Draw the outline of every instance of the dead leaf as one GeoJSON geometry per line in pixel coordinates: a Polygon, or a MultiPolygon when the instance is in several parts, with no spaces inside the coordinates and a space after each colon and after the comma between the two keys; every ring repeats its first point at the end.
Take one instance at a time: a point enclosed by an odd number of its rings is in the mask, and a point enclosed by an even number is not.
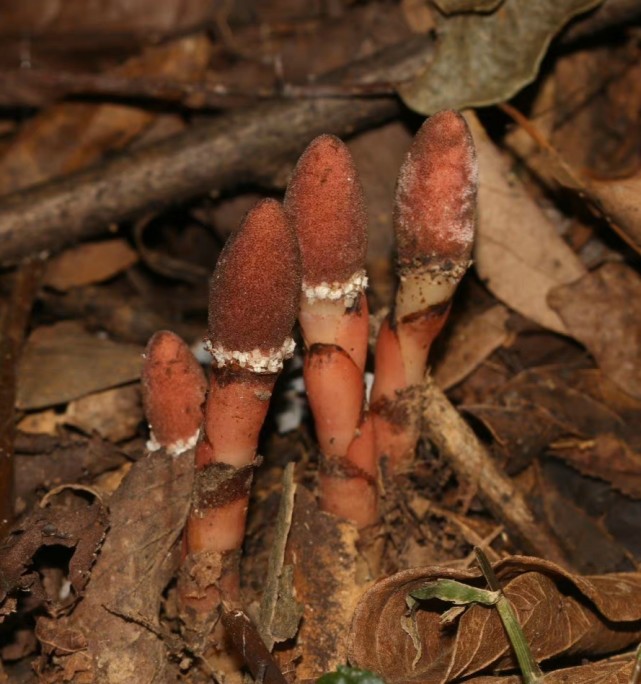
{"type": "Polygon", "coordinates": [[[294,569],[294,587],[296,599],[304,605],[304,618],[298,633],[297,644],[290,659],[301,658],[296,670],[299,680],[312,680],[344,663],[346,656],[348,626],[361,591],[356,582],[356,541],[358,534],[354,525],[329,514],[319,511],[314,497],[305,487],[297,487],[293,519],[287,546],[287,556],[294,569]],[[319,539],[325,540],[322,545],[317,544],[319,539]]]}
{"type": "Polygon", "coordinates": [[[111,443],[94,436],[88,439],[74,434],[73,439],[63,436],[51,437],[40,435],[29,435],[19,434],[16,443],[15,469],[16,481],[16,495],[24,508],[35,502],[36,492],[56,486],[66,482],[89,482],[96,476],[110,470],[114,470],[127,462],[126,456],[111,443]]]}
{"type": "MultiPolygon", "coordinates": [[[[586,663],[576,667],[565,668],[545,673],[545,684],[566,684],[570,682],[574,684],[629,684],[634,667],[635,659],[634,654],[627,654],[622,656],[618,656],[598,662],[586,663]]],[[[519,676],[495,677],[489,676],[485,677],[481,676],[467,680],[471,684],[522,684],[523,679],[519,676]]]]}
{"type": "MultiPolygon", "coordinates": [[[[154,121],[155,115],[149,111],[127,105],[103,104],[99,105],[76,102],[65,102],[49,107],[26,123],[0,160],[0,192],[5,193],[78,169],[98,160],[107,151],[124,147],[154,121]]],[[[132,58],[113,71],[120,76],[194,77],[203,73],[210,55],[210,43],[205,36],[194,36],[181,39],[168,44],[147,49],[141,56],[132,58]]]]}
{"type": "Polygon", "coordinates": [[[50,674],[63,672],[70,681],[83,681],[89,667],[92,682],[121,684],[133,682],[168,681],[169,662],[167,648],[159,636],[159,614],[163,591],[176,570],[179,559],[178,543],[189,509],[193,476],[193,451],[186,452],[176,459],[161,451],[157,451],[136,462],[110,500],[110,529],[93,571],[90,584],[83,600],[71,615],[53,623],[38,621],[37,635],[41,637],[46,626],[47,639],[43,644],[44,653],[54,656],[49,662],[50,674]],[[69,633],[86,644],[82,651],[71,651],[65,647],[69,633]]]}
{"type": "Polygon", "coordinates": [[[547,293],[556,286],[572,282],[584,275],[585,270],[579,259],[559,236],[554,226],[526,191],[522,184],[509,170],[508,163],[490,140],[476,117],[470,114],[466,117],[473,134],[479,159],[479,202],[477,236],[474,255],[477,273],[494,295],[515,311],[543,326],[557,332],[567,333],[565,325],[546,300],[547,293]]]}
{"type": "MultiPolygon", "coordinates": [[[[77,600],[82,594],[90,576],[90,571],[108,525],[107,510],[96,497],[90,502],[83,496],[66,489],[49,499],[46,505],[37,506],[19,525],[13,528],[0,547],[0,613],[6,598],[27,592],[36,598],[44,599],[47,593],[42,584],[42,578],[33,565],[35,555],[47,546],[61,546],[73,550],[68,569],[68,581],[73,589],[72,600],[77,600]]],[[[49,601],[55,606],[59,601],[50,596],[49,601]]]]}
{"type": "Polygon", "coordinates": [[[88,434],[96,433],[103,438],[116,443],[135,436],[143,417],[141,398],[138,385],[130,385],[92,394],[70,402],[64,415],[65,424],[74,426],[88,434]]]}
{"type": "Polygon", "coordinates": [[[157,41],[167,34],[183,33],[189,27],[210,20],[213,9],[209,0],[159,0],[151,6],[144,0],[120,2],[114,4],[113,0],[94,0],[88,13],[85,0],[67,0],[63,3],[53,5],[47,0],[33,0],[28,3],[3,5],[0,14],[0,22],[3,38],[17,36],[33,36],[39,40],[57,38],[61,41],[75,35],[78,40],[94,40],[123,41],[123,35],[136,36],[142,41],[157,41]]]}
{"type": "Polygon", "coordinates": [[[124,239],[112,239],[98,242],[88,243],[67,250],[48,262],[42,283],[63,292],[75,287],[97,283],[105,281],[130,267],[138,261],[138,255],[124,239]]]}
{"type": "Polygon", "coordinates": [[[495,405],[468,405],[460,408],[481,420],[496,441],[498,453],[503,454],[507,467],[514,473],[545,452],[553,454],[586,475],[606,481],[620,491],[634,498],[641,496],[641,434],[638,429],[641,412],[641,402],[628,396],[598,370],[549,367],[524,371],[505,384],[495,395],[495,405]]]}
{"type": "MultiPolygon", "coordinates": [[[[443,607],[441,602],[423,603],[416,614],[416,627],[421,646],[421,657],[415,664],[416,648],[401,623],[407,613],[406,599],[409,593],[436,579],[449,578],[484,587],[477,571],[459,571],[446,568],[428,567],[410,569],[380,580],[364,593],[357,607],[350,632],[349,659],[356,666],[377,672],[390,684],[417,682],[445,683],[489,669],[496,670],[516,668],[516,662],[496,610],[475,606],[467,609],[451,629],[443,628],[441,622],[443,607]]],[[[574,575],[543,559],[515,556],[500,561],[495,568],[506,595],[513,605],[536,659],[541,662],[554,656],[577,657],[605,654],[636,644],[641,635],[641,573],[621,573],[588,577],[574,575]]]]}
{"type": "MultiPolygon", "coordinates": [[[[559,538],[577,570],[584,573],[629,571],[636,568],[621,540],[616,540],[604,523],[601,515],[595,519],[582,506],[586,507],[583,500],[574,501],[555,481],[561,474],[558,467],[563,465],[553,461],[546,461],[540,469],[540,476],[536,479],[540,491],[532,493],[540,500],[546,522],[559,538]]],[[[585,482],[584,490],[590,486],[590,482],[585,482]]],[[[567,467],[564,472],[567,476],[567,467]]]]}
{"type": "Polygon", "coordinates": [[[37,328],[32,332],[25,345],[18,367],[17,394],[16,406],[21,409],[35,409],[66,402],[94,392],[103,390],[137,380],[140,376],[143,348],[132,345],[119,344],[97,335],[89,334],[77,322],[61,322],[51,326],[37,328]]]}
{"type": "Polygon", "coordinates": [[[465,12],[476,12],[483,13],[495,10],[504,0],[432,0],[438,9],[445,14],[455,14],[465,12]]]}
{"type": "Polygon", "coordinates": [[[135,436],[143,417],[139,385],[129,385],[91,394],[70,402],[64,412],[51,409],[28,414],[18,422],[18,429],[25,433],[57,435],[62,425],[73,426],[88,434],[97,434],[108,441],[119,442],[135,436]]]}
{"type": "Polygon", "coordinates": [[[509,337],[509,333],[505,326],[510,314],[504,306],[498,304],[470,318],[465,318],[456,322],[447,333],[447,342],[444,356],[436,363],[432,373],[437,384],[443,389],[448,389],[463,380],[468,375],[494,351],[505,344],[509,337]]]}
{"type": "Polygon", "coordinates": [[[586,346],[604,373],[633,397],[641,398],[641,300],[641,277],[634,271],[622,263],[607,263],[576,282],[559,287],[549,293],[548,302],[560,315],[572,336],[586,346]]]}
{"type": "Polygon", "coordinates": [[[404,17],[407,24],[414,33],[421,34],[426,34],[435,27],[435,23],[433,13],[425,0],[401,0],[401,9],[404,17]]]}
{"type": "MultiPolygon", "coordinates": [[[[399,93],[407,106],[423,114],[431,114],[443,109],[485,106],[507,100],[536,77],[542,59],[554,35],[573,17],[600,4],[601,0],[568,0],[562,3],[552,0],[540,0],[535,3],[525,0],[505,0],[497,10],[490,14],[462,14],[442,19],[439,25],[439,40],[434,58],[425,71],[408,83],[399,85],[399,93]]],[[[465,2],[469,9],[470,2],[465,2]]]]}

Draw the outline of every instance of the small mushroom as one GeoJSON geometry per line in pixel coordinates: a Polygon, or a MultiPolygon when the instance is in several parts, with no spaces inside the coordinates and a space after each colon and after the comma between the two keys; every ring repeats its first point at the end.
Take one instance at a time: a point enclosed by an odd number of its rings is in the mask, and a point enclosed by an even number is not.
{"type": "Polygon", "coordinates": [[[203,407],[207,385],[203,370],[185,342],[171,331],[163,330],[154,334],[149,341],[146,350],[142,373],[142,393],[144,412],[150,428],[150,437],[146,447],[150,452],[163,448],[169,453],[176,456],[195,446],[198,439],[203,418],[203,407]]]}

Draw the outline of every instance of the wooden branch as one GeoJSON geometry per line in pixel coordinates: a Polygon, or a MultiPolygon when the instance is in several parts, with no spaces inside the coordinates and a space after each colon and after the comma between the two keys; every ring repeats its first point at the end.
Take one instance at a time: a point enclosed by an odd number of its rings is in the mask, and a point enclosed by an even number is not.
{"type": "Polygon", "coordinates": [[[183,80],[155,77],[133,77],[109,72],[98,73],[40,69],[0,70],[0,105],[8,107],[27,106],[40,107],[57,98],[71,95],[159,102],[196,110],[211,109],[235,109],[241,106],[248,106],[259,100],[364,97],[396,94],[392,83],[312,83],[301,85],[284,83],[278,86],[239,88],[209,80],[183,80]]]}
{"type": "Polygon", "coordinates": [[[567,568],[568,561],[557,540],[543,523],[538,523],[523,495],[508,476],[502,471],[465,421],[432,379],[428,378],[425,385],[423,419],[426,435],[447,459],[459,478],[477,486],[479,497],[498,521],[502,522],[515,541],[527,551],[567,568]]]}
{"type": "MultiPolygon", "coordinates": [[[[334,98],[264,103],[253,108],[223,115],[208,123],[144,148],[123,153],[89,169],[17,192],[0,199],[0,264],[11,264],[29,254],[53,250],[103,232],[110,226],[139,214],[210,192],[219,192],[240,183],[272,185],[282,176],[285,165],[297,157],[311,139],[324,132],[344,136],[381,123],[398,114],[401,105],[394,96],[351,99],[334,98]]],[[[324,82],[397,82],[407,79],[424,67],[431,53],[431,43],[420,37],[328,75],[324,82]]]]}

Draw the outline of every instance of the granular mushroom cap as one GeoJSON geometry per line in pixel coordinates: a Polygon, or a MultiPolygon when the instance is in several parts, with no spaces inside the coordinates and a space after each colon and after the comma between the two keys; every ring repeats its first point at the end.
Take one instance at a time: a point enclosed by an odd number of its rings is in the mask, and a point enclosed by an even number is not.
{"type": "Polygon", "coordinates": [[[458,112],[446,110],[431,116],[418,131],[400,171],[396,192],[394,219],[398,256],[401,267],[428,263],[434,259],[458,261],[469,259],[474,237],[478,175],[478,168],[474,143],[466,122],[458,112]]]}
{"type": "Polygon", "coordinates": [[[295,168],[288,186],[284,203],[285,209],[299,240],[303,269],[304,284],[308,287],[346,283],[358,272],[364,268],[367,245],[367,220],[362,187],[351,155],[345,144],[334,135],[324,134],[314,139],[301,156],[295,168]]]}
{"type": "Polygon", "coordinates": [[[260,372],[271,372],[279,369],[269,363],[270,357],[281,354],[280,361],[291,353],[292,342],[289,337],[297,316],[302,277],[299,249],[295,235],[279,202],[271,198],[259,202],[245,217],[238,231],[229,238],[220,256],[210,284],[208,339],[212,353],[219,366],[235,361],[244,367],[243,359],[249,359],[249,367],[260,372]],[[257,368],[253,368],[252,359],[256,360],[257,368]],[[263,369],[261,359],[266,359],[263,369]]]}
{"type": "Polygon", "coordinates": [[[205,398],[207,383],[203,370],[189,348],[182,339],[171,331],[163,330],[154,334],[149,341],[146,350],[141,380],[144,411],[152,432],[150,443],[150,450],[162,446],[171,451],[181,451],[183,447],[188,448],[197,437],[202,421],[202,408],[205,398]]]}

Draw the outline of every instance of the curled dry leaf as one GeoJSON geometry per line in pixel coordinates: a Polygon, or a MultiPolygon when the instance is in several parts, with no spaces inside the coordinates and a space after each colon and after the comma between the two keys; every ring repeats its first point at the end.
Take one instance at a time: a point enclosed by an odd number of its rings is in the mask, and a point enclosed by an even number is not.
{"type": "Polygon", "coordinates": [[[632,269],[621,263],[606,263],[598,269],[575,282],[557,288],[548,294],[548,302],[559,314],[571,335],[587,347],[604,373],[624,390],[636,398],[641,398],[641,329],[639,325],[641,318],[641,277],[632,269]]]}
{"type": "MultiPolygon", "coordinates": [[[[574,684],[630,684],[635,661],[633,653],[622,656],[618,656],[602,661],[582,664],[576,667],[564,668],[546,673],[545,678],[545,684],[566,684],[570,682],[574,684]]],[[[502,677],[482,676],[468,680],[470,684],[522,684],[522,677],[515,675],[502,677]]]]}
{"type": "MultiPolygon", "coordinates": [[[[68,578],[75,598],[81,596],[90,576],[90,571],[108,525],[107,510],[97,498],[88,503],[86,496],[74,494],[71,490],[64,489],[54,497],[50,497],[46,505],[37,506],[9,535],[0,547],[0,623],[13,596],[27,592],[42,600],[46,595],[41,576],[33,567],[34,558],[45,546],[61,546],[73,550],[69,565],[68,578]]],[[[54,597],[46,596],[55,609],[57,602],[54,597]]]]}
{"type": "MultiPolygon", "coordinates": [[[[399,88],[400,95],[409,107],[424,114],[430,114],[442,109],[489,105],[508,99],[536,77],[540,63],[552,38],[571,18],[600,4],[601,0],[567,0],[561,3],[554,0],[507,0],[492,14],[465,14],[444,18],[439,24],[439,41],[434,59],[422,73],[399,88]]],[[[441,0],[438,4],[470,9],[481,4],[487,6],[491,3],[459,0],[445,3],[441,0]]]]}
{"type": "MultiPolygon", "coordinates": [[[[443,628],[443,602],[423,602],[417,612],[415,625],[408,619],[406,599],[409,593],[436,579],[452,579],[484,587],[480,572],[434,567],[409,569],[381,580],[365,592],[357,607],[349,636],[349,659],[356,666],[376,671],[390,684],[428,681],[432,684],[450,682],[490,669],[498,671],[516,668],[516,663],[497,612],[480,606],[469,607],[453,625],[443,628]]],[[[638,642],[641,637],[641,573],[623,573],[586,577],[571,574],[553,563],[537,558],[514,556],[499,562],[495,568],[507,598],[511,601],[535,657],[540,662],[557,656],[572,657],[596,656],[618,651],[638,642]]]]}

